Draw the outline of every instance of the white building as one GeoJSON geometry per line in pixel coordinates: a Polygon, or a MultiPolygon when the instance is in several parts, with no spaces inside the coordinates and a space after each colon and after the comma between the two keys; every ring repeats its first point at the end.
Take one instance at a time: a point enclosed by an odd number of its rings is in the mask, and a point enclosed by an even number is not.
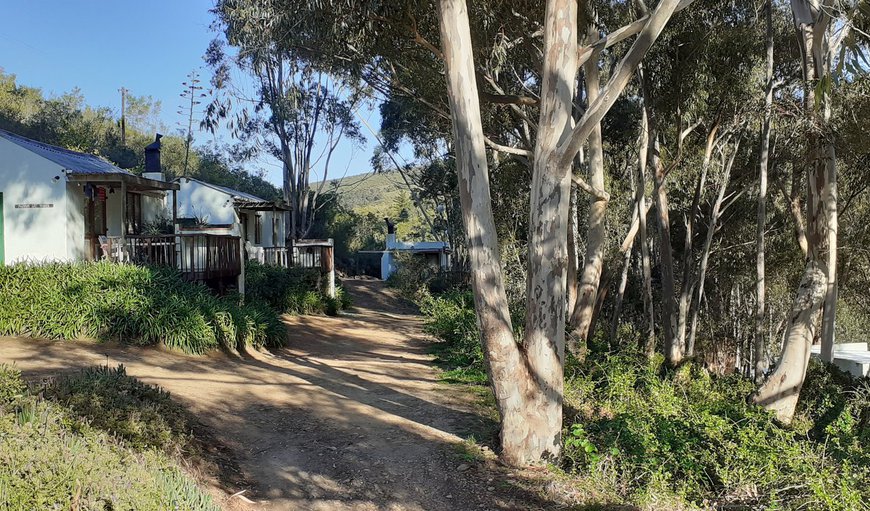
{"type": "MultiPolygon", "coordinates": [[[[870,353],[867,342],[854,342],[852,343],[843,343],[834,345],[833,356],[833,364],[841,370],[849,373],[858,378],[870,376],[870,353]]],[[[821,345],[813,345],[811,348],[811,356],[817,358],[821,357],[821,345]]]]}
{"type": "Polygon", "coordinates": [[[194,178],[183,177],[175,180],[179,187],[177,207],[180,233],[206,233],[238,236],[243,238],[247,257],[266,263],[287,266],[285,242],[286,236],[284,213],[287,209],[283,202],[267,200],[244,192],[213,184],[194,178]]]}
{"type": "Polygon", "coordinates": [[[392,226],[388,221],[388,231],[385,250],[381,258],[381,279],[386,280],[399,268],[398,254],[409,254],[425,260],[431,267],[446,271],[450,266],[450,247],[448,242],[439,241],[410,243],[398,241],[392,226]]]}
{"type": "Polygon", "coordinates": [[[112,237],[124,242],[127,236],[139,233],[145,224],[171,214],[167,211],[168,195],[179,188],[177,184],[137,176],[98,157],[42,143],[0,129],[0,263],[9,264],[22,261],[75,260],[97,259],[102,256],[106,239],[112,237]]]}

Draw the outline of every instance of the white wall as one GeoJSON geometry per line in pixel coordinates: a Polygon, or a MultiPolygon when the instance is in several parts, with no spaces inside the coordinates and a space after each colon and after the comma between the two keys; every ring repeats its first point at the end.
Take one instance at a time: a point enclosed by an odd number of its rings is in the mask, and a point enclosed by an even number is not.
{"type": "Polygon", "coordinates": [[[67,224],[69,212],[66,197],[67,183],[61,167],[0,137],[0,191],[3,195],[5,257],[4,262],[8,264],[24,260],[62,260],[69,258],[67,224]],[[25,204],[52,204],[51,208],[15,208],[25,204]]]}
{"type": "Polygon", "coordinates": [[[205,218],[209,224],[236,224],[236,217],[232,202],[232,197],[226,193],[190,180],[183,178],[179,180],[180,188],[177,200],[178,218],[205,218]]]}
{"type": "Polygon", "coordinates": [[[172,196],[172,191],[164,193],[166,197],[157,197],[150,195],[142,194],[141,205],[142,203],[142,217],[143,223],[153,222],[160,218],[166,218],[171,220],[172,216],[171,204],[172,196]]]}
{"type": "Polygon", "coordinates": [[[83,188],[80,183],[66,183],[67,196],[66,221],[67,257],[72,260],[81,260],[86,257],[85,234],[85,198],[83,188]]]}

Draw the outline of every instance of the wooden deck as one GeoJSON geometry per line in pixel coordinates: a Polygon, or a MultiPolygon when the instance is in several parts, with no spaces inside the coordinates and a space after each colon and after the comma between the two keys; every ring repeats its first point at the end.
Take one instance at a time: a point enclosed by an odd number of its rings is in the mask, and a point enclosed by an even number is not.
{"type": "Polygon", "coordinates": [[[186,279],[193,281],[209,281],[237,277],[241,272],[240,238],[236,236],[205,234],[172,234],[168,235],[129,235],[123,238],[119,237],[107,237],[105,245],[101,245],[101,251],[106,259],[118,262],[129,262],[133,264],[167,266],[179,269],[186,279]]]}

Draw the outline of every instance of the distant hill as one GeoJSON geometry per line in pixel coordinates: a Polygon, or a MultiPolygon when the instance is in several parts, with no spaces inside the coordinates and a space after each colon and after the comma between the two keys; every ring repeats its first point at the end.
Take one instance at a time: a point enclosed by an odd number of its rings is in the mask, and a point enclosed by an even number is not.
{"type": "MultiPolygon", "coordinates": [[[[337,189],[342,205],[358,213],[366,213],[370,212],[379,213],[386,212],[403,194],[408,195],[408,189],[398,172],[393,171],[376,174],[372,173],[347,177],[341,180],[337,189]]],[[[330,180],[325,190],[332,190],[340,180],[330,180]]]]}

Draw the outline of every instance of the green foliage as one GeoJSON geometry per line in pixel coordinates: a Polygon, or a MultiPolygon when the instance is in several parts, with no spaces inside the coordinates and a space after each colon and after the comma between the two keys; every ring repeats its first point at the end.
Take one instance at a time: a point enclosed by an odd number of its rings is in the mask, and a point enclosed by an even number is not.
{"type": "Polygon", "coordinates": [[[650,363],[640,356],[622,355],[588,362],[566,381],[566,406],[575,413],[567,413],[564,452],[569,469],[580,474],[590,473],[602,481],[609,481],[612,491],[628,501],[641,502],[670,494],[697,505],[714,502],[719,505],[780,509],[856,509],[870,497],[867,490],[870,474],[864,453],[854,452],[832,459],[831,435],[809,440],[800,430],[779,427],[770,414],[746,401],[753,388],[751,381],[734,376],[716,378],[690,365],[662,376],[661,359],[650,363]]]}
{"type": "MultiPolygon", "coordinates": [[[[102,511],[109,509],[216,511],[220,508],[164,453],[145,444],[134,447],[115,426],[126,428],[126,424],[96,417],[101,423],[96,427],[85,417],[59,403],[26,393],[11,399],[0,390],[0,511],[15,511],[53,509],[68,509],[102,511]]],[[[80,379],[75,385],[74,395],[78,401],[93,404],[102,412],[111,412],[115,418],[122,414],[111,410],[112,405],[121,404],[131,417],[136,406],[148,411],[145,415],[160,413],[171,408],[164,401],[164,394],[149,392],[126,380],[122,370],[105,370],[80,379]],[[88,399],[86,381],[102,384],[101,378],[110,378],[112,383],[119,383],[123,386],[114,392],[104,384],[88,399]],[[122,395],[129,390],[135,393],[136,399],[122,395]],[[99,405],[100,397],[109,398],[107,403],[99,405]]],[[[0,388],[23,389],[24,385],[16,371],[0,365],[0,388]]],[[[146,429],[161,424],[153,418],[147,421],[137,418],[136,422],[146,429]]],[[[151,438],[156,435],[146,434],[140,437],[151,438]]]]}
{"type": "Polygon", "coordinates": [[[11,403],[24,395],[27,390],[27,386],[21,378],[21,373],[12,367],[5,365],[0,365],[0,403],[11,403]]]}
{"type": "Polygon", "coordinates": [[[88,422],[91,427],[108,432],[137,450],[155,449],[171,454],[179,454],[188,442],[191,428],[183,408],[171,400],[169,393],[158,387],[149,385],[128,376],[123,365],[113,368],[103,366],[88,368],[50,383],[44,390],[45,397],[57,403],[72,413],[88,422]]]}
{"type": "Polygon", "coordinates": [[[279,313],[304,314],[326,314],[335,315],[343,308],[347,298],[341,299],[345,292],[336,290],[336,298],[331,298],[326,295],[326,280],[317,269],[295,268],[285,268],[265,265],[249,260],[246,264],[246,272],[247,296],[253,301],[266,304],[279,313]]]}
{"type": "Polygon", "coordinates": [[[159,344],[189,353],[200,354],[220,346],[230,349],[240,349],[248,346],[281,345],[285,336],[278,316],[255,301],[240,306],[238,296],[216,297],[204,286],[186,282],[178,271],[163,267],[143,267],[100,262],[96,263],[76,263],[22,264],[0,267],[0,290],[5,298],[0,308],[0,335],[24,335],[53,339],[91,338],[103,341],[112,340],[139,345],[159,344]]]}
{"type": "Polygon", "coordinates": [[[397,253],[395,257],[397,268],[387,281],[387,285],[398,290],[402,296],[411,301],[421,301],[428,291],[430,282],[438,275],[439,268],[431,265],[424,258],[407,253],[397,253]]]}
{"type": "Polygon", "coordinates": [[[434,296],[424,291],[418,295],[418,303],[422,312],[426,318],[425,331],[433,336],[439,341],[433,349],[439,363],[445,370],[442,379],[449,382],[458,383],[485,384],[487,379],[472,295],[467,291],[453,291],[434,296]]]}

